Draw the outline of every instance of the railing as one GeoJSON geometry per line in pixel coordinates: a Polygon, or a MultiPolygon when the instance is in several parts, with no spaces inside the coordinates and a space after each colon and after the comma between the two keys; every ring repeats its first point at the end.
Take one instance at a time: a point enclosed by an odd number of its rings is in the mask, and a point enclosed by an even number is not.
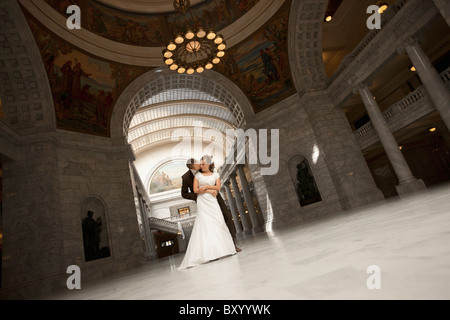
{"type": "Polygon", "coordinates": [[[190,216],[186,218],[182,218],[172,219],[176,221],[170,221],[169,218],[165,219],[161,219],[153,217],[148,218],[149,224],[151,229],[156,230],[164,231],[172,233],[181,234],[184,240],[185,236],[186,238],[186,233],[189,229],[193,227],[195,220],[195,216],[190,216]]]}
{"type": "Polygon", "coordinates": [[[158,257],[155,250],[155,246],[153,237],[147,217],[148,217],[150,210],[148,205],[150,201],[146,192],[145,193],[145,188],[135,167],[132,161],[130,161],[130,173],[133,185],[136,205],[137,215],[139,226],[141,236],[143,241],[144,247],[144,255],[149,259],[158,257]]]}
{"type": "MultiPolygon", "coordinates": [[[[434,105],[428,97],[425,87],[423,85],[409,94],[401,100],[390,107],[383,113],[383,115],[393,133],[394,132],[418,119],[426,114],[435,110],[434,105]]],[[[371,121],[369,122],[354,132],[355,136],[362,147],[367,147],[369,142],[374,143],[376,140],[375,129],[371,121]]],[[[441,78],[450,90],[450,67],[440,74],[441,78]]]]}
{"type": "MultiPolygon", "coordinates": [[[[354,50],[343,59],[342,63],[338,69],[331,75],[327,81],[328,86],[329,85],[334,82],[353,60],[355,60],[364,49],[368,46],[381,30],[382,29],[374,29],[369,32],[357,46],[354,50]]],[[[397,3],[389,7],[382,16],[381,26],[384,27],[406,3],[409,0],[400,0],[402,1],[397,1],[397,3]]]]}

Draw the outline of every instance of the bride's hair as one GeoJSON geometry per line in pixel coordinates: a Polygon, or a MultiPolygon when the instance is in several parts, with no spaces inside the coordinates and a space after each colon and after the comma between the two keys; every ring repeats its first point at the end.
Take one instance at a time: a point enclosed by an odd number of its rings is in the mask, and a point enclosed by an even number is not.
{"type": "Polygon", "coordinates": [[[202,157],[201,160],[204,160],[208,165],[209,163],[209,170],[212,172],[214,172],[215,165],[214,164],[213,157],[208,155],[206,155],[202,157]]]}

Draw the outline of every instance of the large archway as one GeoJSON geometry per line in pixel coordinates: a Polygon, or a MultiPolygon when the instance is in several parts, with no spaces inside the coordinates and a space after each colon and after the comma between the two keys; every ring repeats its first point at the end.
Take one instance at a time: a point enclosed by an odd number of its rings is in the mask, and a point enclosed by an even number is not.
{"type": "Polygon", "coordinates": [[[134,115],[139,108],[146,105],[149,100],[157,103],[178,101],[183,98],[187,100],[197,100],[213,102],[218,102],[229,109],[235,120],[234,125],[239,128],[244,128],[249,119],[253,119],[254,115],[253,109],[245,94],[230,80],[224,76],[214,71],[210,70],[199,75],[184,75],[176,74],[172,71],[166,68],[162,69],[158,68],[144,74],[131,83],[122,93],[116,102],[111,122],[111,138],[121,140],[128,135],[129,128],[134,115]],[[185,93],[180,96],[174,98],[169,96],[164,97],[164,91],[184,89],[185,93]],[[156,100],[157,95],[161,97],[161,100],[156,100]],[[190,91],[191,96],[185,92],[190,91]]]}
{"type": "MultiPolygon", "coordinates": [[[[234,133],[238,129],[246,129],[248,121],[252,122],[255,116],[251,103],[243,92],[230,80],[217,72],[210,70],[199,75],[178,74],[166,69],[154,69],[141,76],[128,86],[118,99],[112,116],[111,127],[111,137],[117,144],[129,144],[135,156],[133,164],[135,172],[140,178],[144,190],[148,193],[149,207],[148,215],[153,219],[158,219],[174,221],[178,207],[187,207],[189,201],[181,197],[179,181],[179,165],[177,168],[178,176],[161,169],[169,169],[171,164],[184,162],[191,157],[198,158],[205,154],[214,154],[216,167],[220,170],[229,151],[233,151],[234,136],[228,137],[228,130],[234,133]],[[187,152],[179,151],[180,139],[194,145],[200,146],[200,151],[195,147],[187,152]],[[166,180],[170,185],[163,185],[166,180]]],[[[195,205],[191,209],[195,210],[195,205]]]]}

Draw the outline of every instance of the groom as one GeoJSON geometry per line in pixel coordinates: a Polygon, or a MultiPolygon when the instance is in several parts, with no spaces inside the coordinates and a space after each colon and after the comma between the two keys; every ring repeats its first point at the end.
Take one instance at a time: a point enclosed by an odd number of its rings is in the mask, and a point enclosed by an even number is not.
{"type": "MultiPolygon", "coordinates": [[[[194,176],[200,169],[200,162],[192,158],[187,161],[186,165],[189,170],[182,177],[182,185],[181,194],[183,198],[190,200],[197,201],[197,195],[193,191],[194,176]]],[[[236,230],[232,218],[231,214],[224,201],[220,194],[217,191],[216,197],[222,212],[226,224],[234,241],[237,253],[242,250],[236,246],[236,230]]]]}

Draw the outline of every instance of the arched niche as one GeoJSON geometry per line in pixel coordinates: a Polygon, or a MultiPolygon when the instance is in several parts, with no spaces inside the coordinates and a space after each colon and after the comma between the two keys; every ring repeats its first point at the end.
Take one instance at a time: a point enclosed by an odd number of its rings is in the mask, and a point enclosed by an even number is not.
{"type": "Polygon", "coordinates": [[[80,209],[80,223],[83,241],[84,254],[86,262],[99,259],[106,258],[111,256],[111,247],[108,224],[107,213],[107,208],[103,201],[95,196],[91,196],[83,200],[80,209]]]}
{"type": "Polygon", "coordinates": [[[301,207],[303,207],[322,201],[321,195],[316,183],[314,176],[307,158],[300,154],[296,154],[291,157],[288,161],[288,168],[293,185],[301,207]]]}

